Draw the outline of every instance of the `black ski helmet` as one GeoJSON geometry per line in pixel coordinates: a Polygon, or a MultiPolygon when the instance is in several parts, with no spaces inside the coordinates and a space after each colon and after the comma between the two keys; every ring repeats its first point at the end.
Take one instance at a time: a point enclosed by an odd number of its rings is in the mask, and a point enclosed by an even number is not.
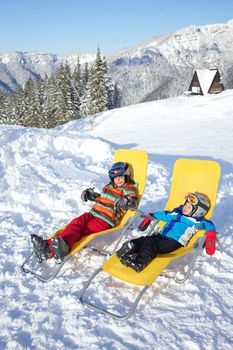
{"type": "Polygon", "coordinates": [[[124,162],[116,162],[118,163],[114,163],[108,173],[111,181],[115,178],[114,177],[120,176],[124,176],[126,177],[126,181],[130,181],[129,180],[131,177],[131,172],[129,164],[128,164],[124,162]]]}

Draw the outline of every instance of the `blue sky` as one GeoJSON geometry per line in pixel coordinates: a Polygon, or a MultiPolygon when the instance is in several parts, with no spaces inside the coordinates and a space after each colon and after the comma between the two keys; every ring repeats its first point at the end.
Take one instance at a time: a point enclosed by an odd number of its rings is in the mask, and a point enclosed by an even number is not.
{"type": "Polygon", "coordinates": [[[122,48],[133,46],[157,35],[186,27],[193,24],[200,25],[219,23],[224,23],[233,18],[233,0],[227,0],[100,0],[2,0],[0,7],[0,31],[1,35],[0,46],[0,52],[13,51],[40,51],[58,54],[78,52],[96,52],[98,44],[102,53],[112,53],[122,48]]]}

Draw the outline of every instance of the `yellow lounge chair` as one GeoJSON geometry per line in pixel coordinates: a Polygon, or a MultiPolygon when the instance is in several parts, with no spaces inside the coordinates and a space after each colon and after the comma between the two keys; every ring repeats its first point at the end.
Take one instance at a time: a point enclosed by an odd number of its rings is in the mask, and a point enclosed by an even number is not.
{"type": "MultiPolygon", "coordinates": [[[[111,253],[115,251],[120,241],[130,228],[132,223],[136,217],[137,211],[132,210],[128,210],[119,225],[113,228],[93,234],[87,236],[77,242],[70,253],[63,261],[60,265],[56,265],[56,270],[53,269],[52,273],[49,272],[49,266],[46,272],[46,276],[40,272],[34,271],[34,267],[32,268],[30,267],[31,263],[36,264],[38,268],[42,265],[44,266],[50,263],[49,261],[45,261],[41,264],[37,263],[35,257],[33,250],[31,253],[22,265],[23,272],[28,272],[30,273],[40,280],[44,282],[48,282],[55,278],[61,268],[68,259],[90,243],[90,242],[96,238],[98,238],[97,244],[90,247],[104,254],[111,254],[107,251],[102,249],[102,247],[98,248],[98,244],[101,245],[101,238],[104,241],[105,236],[108,236],[108,234],[114,234],[116,237],[116,242],[115,247],[111,253]]],[[[134,180],[138,183],[139,203],[145,189],[146,184],[146,180],[148,160],[148,156],[146,152],[142,150],[135,150],[119,149],[115,152],[114,159],[114,163],[119,162],[126,162],[130,165],[133,172],[133,176],[134,180]]],[[[56,236],[60,232],[64,229],[65,225],[49,237],[50,239],[56,236]]],[[[106,240],[105,243],[106,246],[106,240]]]]}
{"type": "MultiPolygon", "coordinates": [[[[205,230],[200,230],[191,239],[187,246],[168,254],[160,254],[142,271],[139,274],[129,267],[124,266],[120,261],[116,255],[111,256],[90,278],[84,287],[79,298],[82,303],[94,309],[110,316],[116,319],[126,319],[133,313],[140,299],[145,292],[168,265],[173,261],[180,258],[185,255],[195,251],[190,261],[189,268],[183,279],[177,280],[181,282],[185,281],[188,277],[196,259],[202,250],[205,243],[205,230]],[[111,276],[134,285],[143,286],[135,301],[131,304],[130,310],[124,314],[117,314],[109,311],[90,302],[85,297],[86,291],[94,279],[100,272],[104,272],[111,276]]],[[[197,191],[206,193],[210,197],[211,203],[211,208],[205,218],[210,219],[215,205],[219,179],[220,175],[220,167],[218,163],[214,161],[205,160],[179,159],[175,162],[169,198],[165,210],[171,210],[184,202],[184,198],[187,192],[193,192],[197,191]]],[[[160,222],[160,228],[165,224],[160,222]]]]}

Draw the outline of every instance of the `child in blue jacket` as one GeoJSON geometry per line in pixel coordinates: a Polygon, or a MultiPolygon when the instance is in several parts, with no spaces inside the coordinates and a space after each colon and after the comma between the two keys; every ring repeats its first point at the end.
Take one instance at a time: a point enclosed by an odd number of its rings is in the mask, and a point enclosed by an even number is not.
{"type": "Polygon", "coordinates": [[[215,226],[211,221],[204,219],[204,217],[210,208],[211,205],[209,197],[203,193],[197,192],[193,193],[190,193],[186,195],[184,204],[170,211],[155,212],[151,215],[158,220],[166,222],[165,226],[163,228],[157,235],[149,236],[145,236],[125,242],[121,248],[116,253],[122,263],[123,264],[132,268],[137,272],[141,271],[155,258],[158,253],[169,253],[187,245],[190,239],[197,231],[202,229],[215,231],[215,226]]]}

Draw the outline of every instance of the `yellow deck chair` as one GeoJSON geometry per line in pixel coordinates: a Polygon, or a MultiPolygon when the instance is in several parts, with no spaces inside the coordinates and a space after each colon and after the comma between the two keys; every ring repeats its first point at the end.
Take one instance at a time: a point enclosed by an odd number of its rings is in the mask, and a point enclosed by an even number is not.
{"type": "MultiPolygon", "coordinates": [[[[115,233],[117,237],[116,244],[114,249],[111,253],[112,253],[115,251],[120,241],[130,228],[133,222],[137,215],[137,211],[132,210],[128,210],[119,225],[111,229],[99,232],[85,237],[76,243],[69,255],[65,258],[61,264],[56,266],[56,271],[53,271],[50,275],[49,272],[44,276],[40,273],[35,272],[35,271],[26,265],[31,262],[31,259],[33,259],[35,263],[34,254],[33,250],[31,253],[22,265],[23,272],[28,272],[34,275],[35,277],[44,282],[48,282],[55,278],[61,268],[68,259],[79,251],[84,247],[89,245],[92,248],[99,252],[104,254],[105,252],[102,248],[98,249],[98,243],[101,244],[101,240],[106,235],[115,233]],[[95,245],[91,246],[90,245],[90,242],[97,238],[101,239],[95,245]]],[[[139,202],[144,192],[146,184],[146,180],[148,160],[148,155],[145,151],[141,150],[136,150],[118,149],[115,153],[113,163],[120,162],[127,162],[130,166],[133,173],[133,178],[138,184],[139,202]]],[[[49,237],[50,239],[54,237],[65,228],[65,225],[49,237]]],[[[44,260],[43,264],[37,264],[42,266],[48,262],[44,260]]],[[[109,254],[106,250],[106,255],[109,254]]]]}
{"type": "MultiPolygon", "coordinates": [[[[111,256],[90,278],[84,287],[79,298],[82,303],[94,309],[110,316],[116,319],[126,319],[133,313],[140,299],[145,292],[168,265],[173,261],[181,257],[194,251],[186,276],[178,281],[182,282],[186,280],[190,273],[196,258],[204,246],[205,240],[205,231],[201,230],[194,235],[186,247],[177,250],[168,254],[160,254],[142,271],[139,274],[129,267],[124,266],[120,261],[116,255],[111,256]],[[128,312],[122,315],[111,312],[95,305],[85,298],[86,291],[93,280],[100,272],[104,272],[111,276],[134,285],[143,286],[143,287],[128,312]]],[[[175,163],[174,168],[169,198],[165,210],[171,210],[184,202],[184,198],[187,192],[193,192],[197,191],[206,193],[210,197],[211,203],[211,208],[206,217],[208,220],[210,218],[215,205],[219,179],[220,175],[220,166],[216,161],[185,159],[178,159],[175,163]]],[[[160,228],[164,225],[161,221],[160,228]]]]}

